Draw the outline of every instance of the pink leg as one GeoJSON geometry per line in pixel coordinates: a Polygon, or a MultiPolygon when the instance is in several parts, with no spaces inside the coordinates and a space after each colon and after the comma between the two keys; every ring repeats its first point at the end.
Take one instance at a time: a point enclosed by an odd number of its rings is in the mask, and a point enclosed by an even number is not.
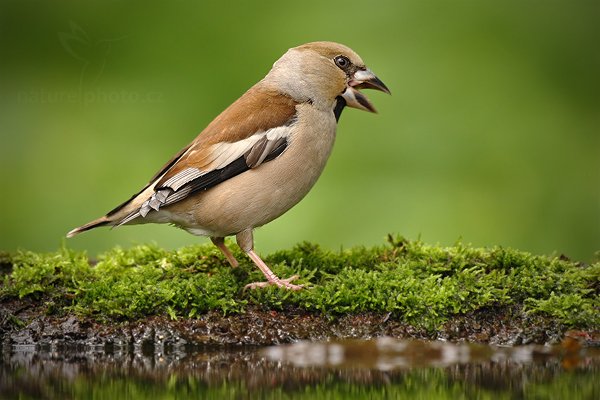
{"type": "Polygon", "coordinates": [[[265,287],[269,285],[274,285],[292,290],[299,290],[303,288],[303,285],[296,285],[289,282],[299,278],[297,275],[284,279],[277,277],[257,254],[253,251],[253,237],[251,228],[246,230],[241,232],[236,235],[236,239],[238,244],[248,255],[265,276],[267,278],[267,282],[257,282],[248,284],[245,288],[249,288],[252,289],[260,287],[265,287]]]}
{"type": "Polygon", "coordinates": [[[238,267],[239,263],[225,244],[224,239],[223,237],[212,237],[210,238],[214,245],[218,247],[226,258],[232,267],[234,268],[238,267]]]}
{"type": "Polygon", "coordinates": [[[252,289],[260,287],[265,287],[269,285],[276,285],[279,287],[283,287],[287,289],[294,290],[299,290],[303,288],[303,285],[297,285],[290,283],[290,282],[299,278],[298,274],[291,277],[284,279],[277,277],[264,262],[253,250],[247,252],[248,255],[265,276],[267,278],[267,282],[257,282],[251,283],[245,286],[245,289],[252,289]]]}

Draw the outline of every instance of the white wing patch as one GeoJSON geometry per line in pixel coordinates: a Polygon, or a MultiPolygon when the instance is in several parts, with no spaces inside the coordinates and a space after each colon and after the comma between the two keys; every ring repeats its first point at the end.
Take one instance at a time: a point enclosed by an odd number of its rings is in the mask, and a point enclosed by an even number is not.
{"type": "Polygon", "coordinates": [[[173,191],[177,191],[180,187],[184,185],[190,181],[199,177],[203,175],[203,172],[196,168],[188,168],[175,175],[169,179],[164,183],[163,187],[167,187],[173,189],[173,191]]]}
{"type": "MultiPolygon", "coordinates": [[[[283,126],[281,127],[273,128],[267,131],[257,133],[245,139],[232,143],[225,142],[216,144],[212,146],[211,151],[212,154],[218,154],[214,159],[211,165],[213,169],[220,169],[228,165],[240,157],[252,151],[253,147],[260,141],[265,139],[270,142],[274,142],[278,139],[287,138],[290,134],[291,126],[283,126]]],[[[268,153],[264,155],[263,160],[269,154],[268,153]]]]}

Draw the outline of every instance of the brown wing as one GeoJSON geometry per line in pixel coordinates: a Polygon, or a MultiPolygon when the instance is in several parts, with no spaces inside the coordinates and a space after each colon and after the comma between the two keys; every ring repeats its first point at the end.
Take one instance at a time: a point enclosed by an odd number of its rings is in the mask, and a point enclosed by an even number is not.
{"type": "Polygon", "coordinates": [[[159,188],[167,181],[185,169],[192,167],[202,170],[211,170],[218,166],[213,163],[219,156],[220,152],[227,151],[227,144],[234,144],[249,138],[259,132],[264,132],[277,127],[289,125],[293,120],[296,113],[296,102],[290,98],[274,91],[255,85],[212,121],[192,143],[177,161],[162,177],[154,187],[159,188]],[[214,147],[221,145],[221,149],[214,147]]]}
{"type": "Polygon", "coordinates": [[[154,189],[154,193],[146,199],[138,199],[144,201],[140,208],[132,211],[120,221],[116,221],[118,225],[124,224],[138,217],[144,217],[153,210],[158,210],[162,206],[169,205],[181,200],[198,191],[205,190],[245,171],[275,158],[285,150],[292,127],[296,120],[296,102],[285,96],[254,86],[221,114],[185,149],[161,170],[150,185],[154,189]]]}

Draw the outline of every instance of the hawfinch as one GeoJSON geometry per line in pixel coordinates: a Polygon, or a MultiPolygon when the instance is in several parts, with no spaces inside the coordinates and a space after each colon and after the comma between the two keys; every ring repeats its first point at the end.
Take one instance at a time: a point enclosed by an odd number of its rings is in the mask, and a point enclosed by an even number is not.
{"type": "Polygon", "coordinates": [[[336,124],[345,106],[376,112],[371,103],[358,89],[369,88],[391,93],[354,51],[343,45],[331,42],[313,42],[289,49],[273,66],[269,73],[212,121],[197,137],[163,166],[142,190],[104,216],[70,231],[67,237],[101,226],[117,226],[146,223],[170,223],[195,235],[208,236],[221,251],[232,266],[239,264],[224,242],[224,237],[235,235],[238,244],[264,274],[268,281],[246,285],[251,288],[273,285],[298,291],[303,286],[291,283],[297,276],[279,279],[254,251],[253,230],[279,217],[300,201],[310,190],[324,169],[336,136],[336,124]]]}

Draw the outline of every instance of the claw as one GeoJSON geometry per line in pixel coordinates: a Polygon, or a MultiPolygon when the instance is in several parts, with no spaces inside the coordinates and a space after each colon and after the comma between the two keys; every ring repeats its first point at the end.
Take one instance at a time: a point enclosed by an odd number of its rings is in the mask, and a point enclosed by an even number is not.
{"type": "Polygon", "coordinates": [[[299,278],[298,274],[284,279],[277,278],[264,282],[255,282],[248,284],[244,287],[244,290],[249,289],[253,289],[266,287],[270,285],[275,285],[287,289],[297,291],[303,289],[305,285],[297,285],[289,283],[299,278]]]}

